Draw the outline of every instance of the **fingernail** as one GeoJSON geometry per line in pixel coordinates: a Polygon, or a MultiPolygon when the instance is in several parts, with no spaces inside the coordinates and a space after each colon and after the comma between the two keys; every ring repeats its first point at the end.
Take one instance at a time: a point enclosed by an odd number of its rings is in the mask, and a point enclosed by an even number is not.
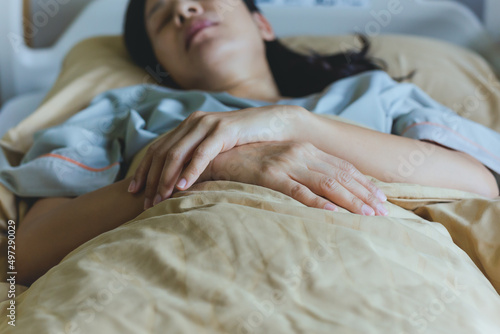
{"type": "Polygon", "coordinates": [[[183,188],[185,186],[187,182],[185,178],[182,178],[177,184],[177,185],[179,188],[183,188]]]}
{"type": "Polygon", "coordinates": [[[146,210],[150,207],[151,201],[149,198],[146,198],[144,204],[144,210],[146,210]]]}
{"type": "Polygon", "coordinates": [[[128,192],[133,192],[135,188],[136,184],[135,180],[132,180],[128,188],[128,192]]]}
{"type": "Polygon", "coordinates": [[[324,209],[332,211],[338,211],[337,207],[331,204],[332,203],[327,203],[324,208],[324,209]]]}
{"type": "Polygon", "coordinates": [[[376,196],[383,202],[387,201],[387,198],[385,194],[379,189],[380,190],[377,190],[376,196]]]}
{"type": "Polygon", "coordinates": [[[363,215],[368,216],[373,216],[375,213],[373,209],[367,205],[366,204],[362,206],[362,211],[363,215]]]}
{"type": "Polygon", "coordinates": [[[388,211],[386,207],[382,204],[378,204],[377,207],[377,211],[383,215],[386,216],[388,213],[388,211]]]}
{"type": "Polygon", "coordinates": [[[154,206],[161,202],[162,200],[162,198],[160,194],[157,194],[155,197],[153,204],[153,206],[154,206]]]}

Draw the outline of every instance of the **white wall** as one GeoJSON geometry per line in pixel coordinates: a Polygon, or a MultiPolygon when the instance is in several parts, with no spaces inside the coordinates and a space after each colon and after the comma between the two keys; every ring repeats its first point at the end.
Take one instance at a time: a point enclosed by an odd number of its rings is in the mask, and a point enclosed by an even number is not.
{"type": "MultiPolygon", "coordinates": [[[[500,0],[439,0],[442,1],[455,1],[463,4],[470,8],[478,17],[482,21],[486,28],[486,29],[493,38],[500,43],[500,0]]],[[[428,1],[437,1],[435,0],[425,0],[428,1]]]]}
{"type": "MultiPolygon", "coordinates": [[[[60,35],[73,20],[83,8],[94,0],[31,0],[31,12],[30,19],[39,29],[32,42],[33,47],[40,48],[51,46],[56,41],[60,35]]],[[[22,0],[14,0],[18,2],[22,0]]]]}
{"type": "MultiPolygon", "coordinates": [[[[87,4],[95,0],[31,0],[31,15],[30,20],[33,22],[35,14],[37,19],[42,20],[47,17],[46,24],[40,27],[38,23],[39,30],[33,40],[33,46],[37,48],[43,48],[51,45],[56,41],[60,34],[72,21],[87,4]]],[[[454,1],[462,3],[466,5],[473,10],[478,17],[486,24],[489,32],[496,40],[500,41],[500,0],[440,0],[443,1],[454,1]]],[[[435,0],[425,0],[428,1],[437,1],[435,0]]],[[[44,21],[39,22],[44,24],[44,21]]],[[[0,19],[2,14],[0,12],[0,19]]]]}
{"type": "Polygon", "coordinates": [[[477,15],[480,20],[484,20],[484,14],[485,10],[484,9],[485,1],[471,0],[454,0],[461,3],[467,6],[477,15]]]}
{"type": "MultiPolygon", "coordinates": [[[[10,55],[10,48],[9,50],[10,45],[8,41],[9,23],[9,11],[5,10],[5,6],[9,7],[9,4],[2,4],[4,10],[0,10],[0,71],[9,71],[8,67],[7,67],[10,55]]],[[[4,102],[4,97],[2,97],[2,91],[0,88],[0,108],[2,105],[3,100],[4,102]]],[[[3,85],[7,88],[7,83],[0,80],[0,86],[3,85]]]]}
{"type": "MultiPolygon", "coordinates": [[[[30,0],[32,5],[32,10],[30,14],[26,16],[23,25],[27,27],[28,35],[32,36],[36,46],[41,47],[50,45],[57,39],[60,32],[64,31],[65,28],[84,7],[93,0],[30,0]]],[[[22,12],[22,0],[0,0],[0,71],[2,75],[0,78],[0,94],[0,108],[5,100],[13,96],[14,91],[8,78],[12,77],[12,65],[15,55],[12,51],[15,46],[13,40],[17,43],[21,43],[23,33],[21,24],[13,17],[14,13],[22,12]]]]}
{"type": "Polygon", "coordinates": [[[494,37],[496,41],[500,43],[500,0],[486,0],[485,19],[489,33],[494,37]]]}

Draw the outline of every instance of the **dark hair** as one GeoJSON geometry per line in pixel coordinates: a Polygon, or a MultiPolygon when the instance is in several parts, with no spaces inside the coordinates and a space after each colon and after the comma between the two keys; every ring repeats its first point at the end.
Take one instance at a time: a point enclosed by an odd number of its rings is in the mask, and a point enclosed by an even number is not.
{"type": "MultiPolygon", "coordinates": [[[[334,81],[370,70],[383,69],[383,67],[374,63],[367,55],[370,45],[368,39],[362,35],[358,35],[362,43],[361,51],[350,51],[329,55],[320,55],[312,51],[310,55],[303,55],[291,50],[276,39],[272,41],[265,41],[266,55],[272,73],[281,95],[289,97],[300,97],[319,92],[334,81]]],[[[124,32],[125,45],[133,61],[138,65],[153,73],[165,73],[155,56],[151,43],[147,34],[144,17],[145,7],[145,0],[131,0],[126,13],[124,32]]],[[[161,78],[155,77],[163,85],[175,88],[180,88],[169,75],[161,78]]],[[[250,12],[260,12],[253,0],[243,0],[250,12]]]]}

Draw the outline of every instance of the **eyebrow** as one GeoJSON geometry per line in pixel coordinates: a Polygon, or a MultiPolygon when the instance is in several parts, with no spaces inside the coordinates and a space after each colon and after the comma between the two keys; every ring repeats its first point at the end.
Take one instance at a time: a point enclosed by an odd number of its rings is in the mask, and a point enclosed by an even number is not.
{"type": "Polygon", "coordinates": [[[165,0],[160,0],[158,1],[157,1],[153,7],[152,7],[147,16],[148,19],[163,5],[165,4],[165,0]]]}

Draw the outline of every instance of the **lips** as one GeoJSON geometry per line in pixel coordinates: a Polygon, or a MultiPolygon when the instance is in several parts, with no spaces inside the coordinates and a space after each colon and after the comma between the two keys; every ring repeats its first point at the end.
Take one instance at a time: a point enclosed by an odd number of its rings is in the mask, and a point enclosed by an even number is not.
{"type": "Polygon", "coordinates": [[[188,28],[185,37],[185,43],[186,51],[190,46],[191,42],[195,35],[202,30],[208,27],[215,25],[216,23],[206,19],[201,19],[203,20],[198,20],[193,22],[188,28]]]}

